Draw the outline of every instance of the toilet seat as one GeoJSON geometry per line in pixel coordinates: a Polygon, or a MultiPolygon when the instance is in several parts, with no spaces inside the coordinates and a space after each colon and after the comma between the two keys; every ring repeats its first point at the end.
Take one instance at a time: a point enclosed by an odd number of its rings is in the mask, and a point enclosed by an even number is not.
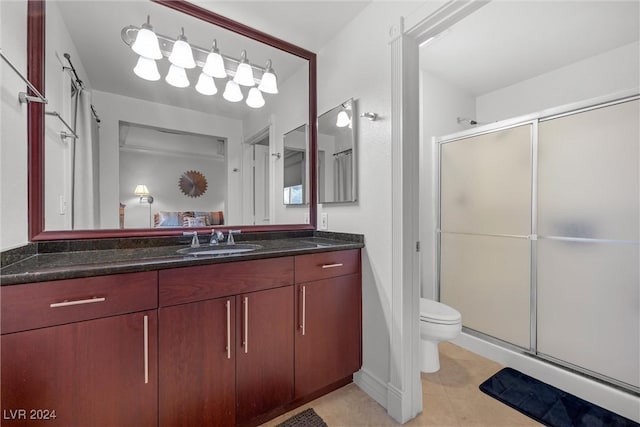
{"type": "Polygon", "coordinates": [[[456,310],[446,305],[439,302],[422,298],[420,300],[420,321],[432,323],[450,325],[460,323],[461,319],[461,314],[456,310]]]}

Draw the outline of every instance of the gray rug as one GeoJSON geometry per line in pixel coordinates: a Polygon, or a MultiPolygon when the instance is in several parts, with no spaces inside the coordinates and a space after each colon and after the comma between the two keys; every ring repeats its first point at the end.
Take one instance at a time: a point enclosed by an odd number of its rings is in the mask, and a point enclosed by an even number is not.
{"type": "Polygon", "coordinates": [[[276,427],[328,427],[321,417],[317,415],[313,409],[309,408],[302,412],[295,415],[283,422],[277,425],[276,427]]]}

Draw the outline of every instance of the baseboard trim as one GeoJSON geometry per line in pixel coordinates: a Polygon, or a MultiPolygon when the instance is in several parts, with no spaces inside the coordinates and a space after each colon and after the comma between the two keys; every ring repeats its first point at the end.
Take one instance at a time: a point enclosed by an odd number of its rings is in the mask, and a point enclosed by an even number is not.
{"type": "Polygon", "coordinates": [[[387,409],[387,387],[386,382],[382,381],[365,369],[363,368],[353,375],[353,380],[356,385],[384,408],[387,409]]]}
{"type": "Polygon", "coordinates": [[[518,370],[539,380],[547,383],[634,421],[640,423],[640,398],[632,394],[594,380],[539,359],[489,342],[478,337],[463,332],[452,343],[501,364],[518,370]]]}

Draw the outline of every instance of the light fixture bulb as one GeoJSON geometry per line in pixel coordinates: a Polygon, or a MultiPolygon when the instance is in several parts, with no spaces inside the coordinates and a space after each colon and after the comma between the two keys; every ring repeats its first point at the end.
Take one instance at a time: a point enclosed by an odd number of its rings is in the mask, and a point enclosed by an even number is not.
{"type": "Polygon", "coordinates": [[[336,124],[337,127],[345,127],[349,125],[350,123],[350,119],[346,111],[344,110],[343,110],[338,113],[336,124]]]}
{"type": "Polygon", "coordinates": [[[172,64],[170,67],[165,79],[166,82],[175,87],[182,88],[188,87],[190,84],[184,68],[172,64]]]}
{"type": "Polygon", "coordinates": [[[225,69],[223,56],[221,56],[217,47],[217,42],[218,41],[214,40],[212,49],[208,55],[205,64],[202,71],[212,77],[221,78],[226,78],[227,74],[225,69]]]}
{"type": "Polygon", "coordinates": [[[224,99],[231,102],[238,102],[242,100],[243,96],[239,86],[233,80],[229,80],[226,85],[225,90],[223,94],[224,99]]]}
{"type": "Polygon", "coordinates": [[[249,90],[247,98],[246,103],[249,107],[255,108],[259,108],[265,105],[265,101],[262,95],[261,91],[254,87],[249,90]]]}
{"type": "Polygon", "coordinates": [[[195,68],[196,65],[193,57],[193,53],[191,48],[184,34],[184,27],[181,35],[179,35],[173,46],[172,52],[168,59],[172,64],[182,68],[187,69],[195,68]]]}
{"type": "Polygon", "coordinates": [[[236,71],[236,73],[233,79],[234,82],[240,85],[251,87],[255,85],[252,68],[248,61],[246,55],[246,51],[243,50],[241,54],[241,59],[236,71]]]}
{"type": "Polygon", "coordinates": [[[131,47],[132,50],[139,55],[149,59],[157,60],[162,58],[162,54],[160,50],[157,36],[153,31],[153,29],[149,22],[151,17],[147,16],[147,22],[143,24],[138,32],[135,40],[131,47]]]}
{"type": "Polygon", "coordinates": [[[160,75],[155,60],[140,56],[138,60],[136,65],[133,70],[136,75],[141,78],[150,81],[156,81],[160,79],[160,75]]]}
{"type": "Polygon", "coordinates": [[[198,81],[195,87],[198,92],[204,95],[213,95],[217,93],[217,88],[214,81],[212,77],[204,72],[202,72],[199,77],[198,81]]]}
{"type": "Polygon", "coordinates": [[[268,59],[265,72],[262,76],[261,81],[258,87],[260,91],[271,94],[277,94],[278,92],[277,81],[277,77],[274,72],[274,71],[271,67],[271,60],[268,59]]]}

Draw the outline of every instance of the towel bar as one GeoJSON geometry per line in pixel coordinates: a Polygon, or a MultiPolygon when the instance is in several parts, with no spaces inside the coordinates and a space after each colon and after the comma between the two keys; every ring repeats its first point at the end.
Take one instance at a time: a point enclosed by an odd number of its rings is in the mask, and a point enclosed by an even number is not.
{"type": "Polygon", "coordinates": [[[35,87],[28,79],[23,76],[20,72],[9,60],[2,52],[0,48],[0,56],[19,77],[26,83],[28,87],[36,96],[27,95],[27,92],[19,92],[18,96],[20,103],[35,102],[46,104],[49,102],[35,87]]]}

